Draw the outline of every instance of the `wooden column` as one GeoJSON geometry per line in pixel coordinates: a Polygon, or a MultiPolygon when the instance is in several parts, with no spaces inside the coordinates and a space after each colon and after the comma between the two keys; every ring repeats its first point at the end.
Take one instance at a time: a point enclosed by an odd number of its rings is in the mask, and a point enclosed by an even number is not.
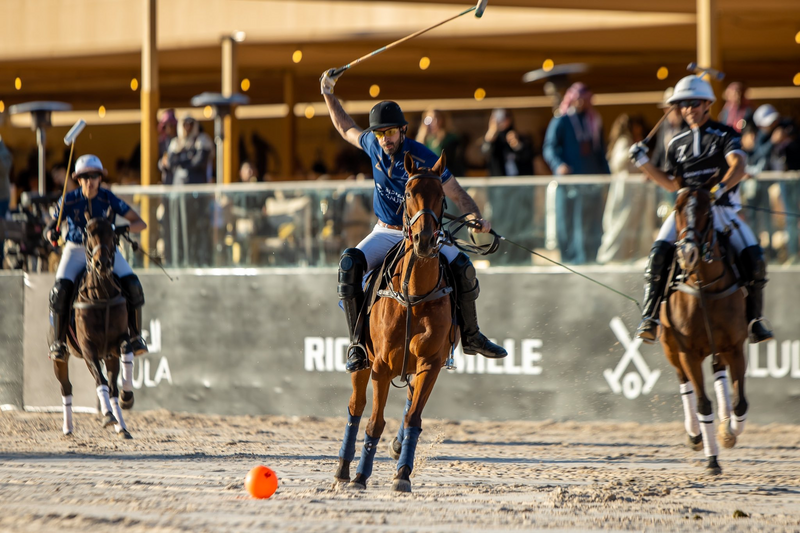
{"type": "MultiPolygon", "coordinates": [[[[718,31],[719,21],[718,0],[697,0],[696,6],[697,10],[697,64],[701,67],[709,67],[722,72],[722,63],[719,45],[719,38],[718,31]]],[[[717,97],[717,101],[712,108],[712,116],[716,117],[722,106],[722,83],[713,77],[706,78],[711,84],[717,97]]]]}
{"type": "MultiPolygon", "coordinates": [[[[156,22],[157,0],[142,0],[144,13],[143,27],[141,88],[140,97],[141,119],[140,127],[141,147],[141,186],[148,186],[159,182],[160,178],[157,166],[158,156],[157,116],[159,105],[158,57],[156,37],[156,22]]],[[[152,202],[149,196],[143,195],[141,201],[141,216],[148,225],[148,229],[141,233],[141,244],[145,251],[149,253],[155,248],[155,242],[158,236],[158,231],[156,226],[155,209],[157,202],[152,202]]],[[[145,256],[144,261],[145,267],[149,266],[149,259],[145,256]]]]}
{"type": "MultiPolygon", "coordinates": [[[[224,160],[223,183],[228,184],[239,180],[239,152],[238,148],[239,140],[238,122],[235,116],[235,107],[224,120],[224,139],[223,144],[224,160]]],[[[237,42],[230,36],[224,36],[222,40],[222,76],[221,91],[222,95],[228,97],[237,92],[239,80],[237,54],[237,42]]]]}
{"type": "Polygon", "coordinates": [[[288,180],[294,179],[294,168],[296,152],[296,121],[294,113],[294,107],[296,103],[294,86],[295,80],[293,71],[286,71],[284,74],[284,101],[288,107],[288,113],[284,121],[284,144],[281,156],[282,167],[281,172],[281,179],[288,180]]]}

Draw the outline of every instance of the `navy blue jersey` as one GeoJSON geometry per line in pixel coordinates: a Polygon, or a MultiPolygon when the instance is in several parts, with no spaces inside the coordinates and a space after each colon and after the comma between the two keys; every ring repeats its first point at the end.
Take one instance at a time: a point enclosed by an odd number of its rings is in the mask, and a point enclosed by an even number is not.
{"type": "MultiPolygon", "coordinates": [[[[375,187],[373,202],[374,210],[379,220],[387,224],[398,226],[403,226],[402,213],[397,212],[403,201],[406,183],[409,178],[404,166],[405,153],[409,153],[420,167],[432,168],[439,159],[434,153],[422,144],[406,137],[400,150],[395,154],[393,167],[391,164],[391,158],[384,152],[373,132],[363,132],[359,138],[359,143],[362,148],[370,157],[372,162],[375,187]]],[[[445,169],[441,177],[443,183],[453,177],[449,170],[445,169]]]]}
{"type": "MultiPolygon", "coordinates": [[[[129,206],[107,189],[100,188],[96,196],[90,201],[83,195],[82,189],[79,188],[67,194],[63,200],[64,204],[64,214],[63,219],[67,221],[69,226],[67,241],[79,244],[83,243],[83,233],[88,221],[85,213],[89,211],[89,217],[95,217],[104,216],[110,206],[115,214],[123,216],[130,210],[129,206]]],[[[58,201],[55,215],[57,218],[62,206],[62,200],[58,201]]]]}

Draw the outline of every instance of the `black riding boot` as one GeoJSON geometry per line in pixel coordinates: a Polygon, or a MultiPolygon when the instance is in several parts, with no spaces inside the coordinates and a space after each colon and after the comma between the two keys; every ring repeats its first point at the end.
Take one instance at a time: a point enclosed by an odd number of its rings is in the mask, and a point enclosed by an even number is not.
{"type": "Polygon", "coordinates": [[[365,297],[362,286],[362,280],[367,268],[367,261],[362,251],[356,248],[348,248],[343,253],[339,263],[338,286],[338,294],[344,310],[350,338],[346,364],[346,370],[351,373],[369,368],[369,360],[362,343],[363,322],[359,328],[358,319],[363,307],[365,297]]]}
{"type": "Polygon", "coordinates": [[[763,253],[760,246],[756,245],[744,249],[741,254],[741,260],[747,284],[748,295],[746,299],[746,312],[748,324],[749,343],[756,343],[764,342],[773,338],[773,334],[766,326],[763,320],[763,290],[767,283],[766,274],[766,264],[763,257],[763,253]]]}
{"type": "Polygon", "coordinates": [[[666,285],[673,254],[674,245],[666,241],[656,241],[651,249],[649,260],[645,273],[645,289],[643,301],[642,320],[636,332],[636,337],[640,338],[644,343],[651,344],[656,342],[659,323],[658,316],[659,304],[666,285]]]}
{"type": "Polygon", "coordinates": [[[485,357],[495,359],[503,358],[508,355],[506,350],[500,346],[492,342],[479,331],[476,307],[476,301],[480,292],[479,285],[474,268],[468,256],[464,253],[460,253],[450,264],[456,286],[457,296],[457,309],[461,333],[462,352],[471,355],[480,354],[485,357]]]}
{"type": "Polygon", "coordinates": [[[148,348],[142,336],[142,307],[145,303],[143,289],[137,275],[131,274],[120,279],[122,291],[127,301],[128,321],[128,326],[130,337],[130,347],[134,355],[140,355],[148,353],[148,348]]]}
{"type": "Polygon", "coordinates": [[[67,279],[58,279],[50,293],[50,313],[53,339],[49,349],[49,356],[53,361],[62,362],[66,360],[67,351],[66,340],[67,331],[69,320],[69,314],[74,287],[74,283],[67,279]]]}

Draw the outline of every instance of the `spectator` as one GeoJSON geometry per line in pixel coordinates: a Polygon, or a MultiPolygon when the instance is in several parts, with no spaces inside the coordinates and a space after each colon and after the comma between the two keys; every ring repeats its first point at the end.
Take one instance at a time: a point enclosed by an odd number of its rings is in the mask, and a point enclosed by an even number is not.
{"type": "MultiPolygon", "coordinates": [[[[780,134],[779,130],[780,115],[771,104],[765,104],[756,109],[753,117],[753,121],[757,128],[752,155],[748,160],[746,170],[749,175],[755,177],[764,171],[783,170],[773,139],[777,141],[780,134]]],[[[771,208],[769,193],[769,189],[775,182],[759,179],[753,181],[751,185],[745,188],[745,196],[748,200],[748,204],[760,208],[752,213],[752,228],[759,239],[768,241],[769,245],[764,247],[767,255],[774,259],[776,252],[773,246],[774,230],[772,215],[766,211],[771,208]]]]}
{"type": "Polygon", "coordinates": [[[646,128],[642,118],[621,114],[617,118],[611,128],[607,158],[611,172],[614,176],[608,194],[603,217],[603,235],[596,261],[601,264],[634,260],[646,254],[651,244],[655,225],[651,215],[655,210],[656,190],[643,179],[636,182],[629,181],[629,174],[640,174],[640,170],[630,162],[629,149],[632,144],[643,140],[646,128]]]}
{"type": "MultiPolygon", "coordinates": [[[[609,174],[602,133],[602,122],[600,116],[593,108],[591,102],[592,93],[581,83],[575,83],[567,91],[559,107],[559,116],[553,118],[548,126],[543,147],[544,158],[556,175],[609,174]]],[[[557,231],[558,241],[562,261],[575,264],[585,264],[587,260],[596,258],[601,241],[602,197],[603,191],[601,185],[569,185],[561,182],[556,191],[557,231]]]]}
{"type": "Polygon", "coordinates": [[[749,102],[744,96],[744,87],[742,83],[738,82],[733,82],[729,84],[724,93],[725,104],[719,115],[719,122],[729,126],[741,133],[747,123],[752,120],[753,112],[749,102]]]}
{"type": "Polygon", "coordinates": [[[533,161],[534,155],[532,142],[528,137],[519,133],[515,127],[513,117],[509,111],[504,109],[495,109],[492,113],[482,147],[482,151],[487,159],[487,166],[492,176],[522,176],[533,175],[533,161]]]}
{"type": "Polygon", "coordinates": [[[173,138],[168,145],[166,163],[163,167],[172,172],[174,184],[195,184],[208,182],[208,163],[214,148],[213,144],[208,135],[200,131],[200,125],[193,117],[186,115],[179,125],[177,137],[173,138]]]}
{"type": "MultiPolygon", "coordinates": [[[[11,196],[11,192],[10,173],[13,161],[11,152],[10,152],[0,136],[0,219],[4,218],[9,208],[11,196]]],[[[3,243],[0,241],[0,254],[2,254],[2,249],[3,243]]],[[[2,263],[0,256],[0,268],[2,263]]]]}
{"type": "Polygon", "coordinates": [[[446,156],[447,166],[454,175],[463,177],[465,170],[465,165],[460,137],[451,131],[449,120],[442,111],[430,108],[424,113],[421,125],[417,134],[416,140],[423,144],[438,156],[444,152],[446,156]]]}
{"type": "Polygon", "coordinates": [[[177,138],[177,120],[173,109],[166,109],[159,120],[157,128],[158,132],[158,140],[159,160],[158,167],[162,174],[162,183],[170,186],[173,182],[173,173],[169,166],[168,157],[168,149],[173,139],[177,138]]]}

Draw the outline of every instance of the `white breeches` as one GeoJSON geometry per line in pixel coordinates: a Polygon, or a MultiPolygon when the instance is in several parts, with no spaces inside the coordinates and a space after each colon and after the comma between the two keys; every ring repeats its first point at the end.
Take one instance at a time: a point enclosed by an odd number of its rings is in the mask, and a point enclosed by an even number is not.
{"type": "MultiPolygon", "coordinates": [[[[68,279],[74,282],[81,272],[85,270],[86,266],[86,253],[83,245],[78,244],[71,242],[67,242],[62,251],[62,255],[57,270],[56,279],[68,279]]],[[[113,272],[121,278],[133,274],[132,269],[117,249],[115,257],[113,272]]]]}
{"type": "MultiPolygon", "coordinates": [[[[392,247],[403,239],[403,234],[401,230],[396,230],[375,225],[371,233],[364,238],[356,247],[363,252],[366,258],[368,265],[367,272],[371,271],[380,265],[388,252],[392,247]]],[[[460,252],[454,245],[445,245],[441,247],[440,253],[447,259],[448,263],[452,262],[460,252]]]]}
{"type": "MultiPolygon", "coordinates": [[[[726,227],[731,227],[730,241],[736,252],[739,253],[747,247],[757,245],[758,241],[752,231],[747,224],[738,217],[737,213],[732,207],[715,205],[712,208],[715,230],[720,231],[724,231],[726,227]],[[735,225],[731,223],[735,221],[735,225]]],[[[674,244],[677,238],[675,224],[675,211],[667,219],[662,226],[658,235],[657,240],[666,241],[674,244]]]]}

